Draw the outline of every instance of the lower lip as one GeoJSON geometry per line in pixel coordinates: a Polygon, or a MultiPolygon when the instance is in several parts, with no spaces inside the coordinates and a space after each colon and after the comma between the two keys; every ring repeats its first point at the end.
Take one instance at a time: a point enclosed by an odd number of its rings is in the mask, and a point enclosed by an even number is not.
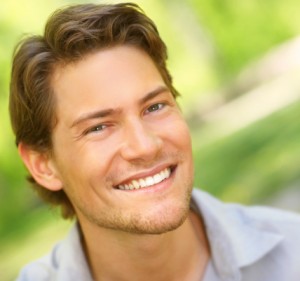
{"type": "Polygon", "coordinates": [[[151,186],[137,189],[127,190],[123,190],[117,189],[120,191],[124,191],[130,193],[150,193],[161,192],[161,191],[169,189],[170,186],[173,181],[176,171],[177,166],[176,168],[173,168],[169,177],[170,178],[168,178],[164,180],[159,183],[155,184],[151,186]]]}

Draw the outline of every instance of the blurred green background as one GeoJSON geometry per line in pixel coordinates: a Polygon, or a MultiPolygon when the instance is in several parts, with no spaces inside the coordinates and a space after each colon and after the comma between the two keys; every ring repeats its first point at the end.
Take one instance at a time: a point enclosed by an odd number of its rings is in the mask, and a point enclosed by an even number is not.
{"type": "MultiPolygon", "coordinates": [[[[300,20],[298,14],[300,4],[299,0],[242,0],[141,0],[136,1],[157,24],[161,34],[169,48],[169,65],[175,81],[175,85],[182,94],[179,102],[191,128],[194,146],[196,170],[195,184],[226,201],[236,201],[245,204],[265,204],[293,210],[300,211],[300,68],[300,20]]],[[[49,14],[62,5],[86,2],[84,1],[50,0],[39,1],[27,0],[11,0],[1,2],[0,17],[0,117],[1,122],[0,143],[0,280],[14,280],[21,266],[47,252],[56,241],[64,236],[70,226],[70,222],[61,221],[58,211],[51,210],[39,200],[24,180],[26,173],[17,154],[7,112],[10,68],[13,47],[24,34],[41,33],[45,22],[49,14]]],[[[113,3],[118,1],[104,1],[113,3]]]]}

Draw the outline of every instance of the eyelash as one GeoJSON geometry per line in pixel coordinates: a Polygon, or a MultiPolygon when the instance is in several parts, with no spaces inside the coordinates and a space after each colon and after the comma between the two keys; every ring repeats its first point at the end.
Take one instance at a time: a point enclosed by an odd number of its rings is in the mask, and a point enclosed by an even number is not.
{"type": "Polygon", "coordinates": [[[102,124],[98,124],[100,125],[97,125],[87,129],[88,130],[85,130],[83,134],[86,135],[90,133],[100,132],[104,130],[104,129],[108,127],[109,126],[102,124]]]}
{"type": "Polygon", "coordinates": [[[146,114],[150,114],[149,113],[161,110],[165,107],[165,104],[163,103],[156,103],[154,104],[153,104],[146,109],[145,112],[146,114]],[[154,108],[157,107],[159,108],[154,108]]]}

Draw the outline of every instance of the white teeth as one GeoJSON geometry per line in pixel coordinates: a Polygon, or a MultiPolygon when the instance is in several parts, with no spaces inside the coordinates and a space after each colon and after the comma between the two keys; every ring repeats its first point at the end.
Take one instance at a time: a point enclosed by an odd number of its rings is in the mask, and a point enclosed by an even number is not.
{"type": "Polygon", "coordinates": [[[154,183],[156,184],[162,181],[163,180],[163,176],[161,176],[161,173],[159,174],[154,175],[153,180],[154,178],[154,183]]]}
{"type": "Polygon", "coordinates": [[[153,177],[147,177],[146,180],[146,185],[149,186],[153,185],[155,183],[153,177]]]}
{"type": "Polygon", "coordinates": [[[169,178],[170,174],[171,174],[171,170],[169,169],[164,170],[165,172],[165,177],[168,178],[169,178]]]}
{"type": "Polygon", "coordinates": [[[140,187],[144,188],[144,187],[148,186],[147,185],[144,179],[140,179],[138,182],[140,187]]]}
{"type": "Polygon", "coordinates": [[[123,185],[119,185],[118,188],[122,190],[130,190],[143,188],[157,184],[170,177],[171,172],[170,168],[167,168],[165,169],[159,173],[155,174],[155,175],[140,179],[133,180],[133,181],[127,184],[123,185]]]}
{"type": "Polygon", "coordinates": [[[164,176],[167,177],[169,176],[168,170],[164,170],[163,173],[164,176]]]}
{"type": "Polygon", "coordinates": [[[135,189],[138,189],[140,185],[139,185],[138,181],[134,180],[133,179],[132,183],[135,189]]]}

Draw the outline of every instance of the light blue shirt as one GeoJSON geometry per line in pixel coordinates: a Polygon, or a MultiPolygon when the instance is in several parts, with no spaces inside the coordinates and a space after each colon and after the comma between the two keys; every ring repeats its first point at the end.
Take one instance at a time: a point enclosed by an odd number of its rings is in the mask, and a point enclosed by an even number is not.
{"type": "MultiPolygon", "coordinates": [[[[212,255],[204,277],[203,281],[300,281],[300,215],[265,207],[248,207],[235,204],[226,204],[204,192],[193,189],[191,208],[203,217],[212,255]]],[[[78,227],[74,226],[65,240],[56,245],[50,254],[24,267],[16,281],[93,281],[82,249],[78,227]]]]}

